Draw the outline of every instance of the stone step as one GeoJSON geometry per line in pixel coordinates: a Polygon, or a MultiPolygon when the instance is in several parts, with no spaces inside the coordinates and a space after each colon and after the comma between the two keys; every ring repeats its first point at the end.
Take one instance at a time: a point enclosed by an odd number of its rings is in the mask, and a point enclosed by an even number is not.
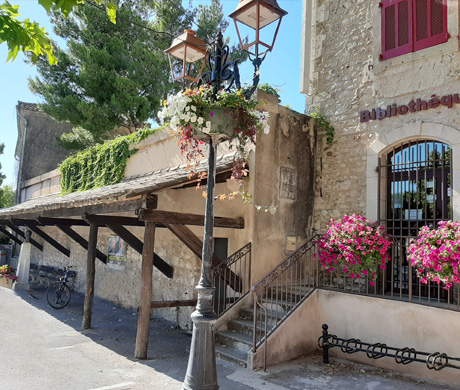
{"type": "MultiPolygon", "coordinates": [[[[251,335],[253,335],[253,329],[254,325],[253,321],[248,319],[242,318],[238,318],[236,319],[230,320],[227,325],[229,330],[235,331],[251,335]]],[[[271,330],[272,328],[276,323],[276,322],[269,317],[267,326],[268,330],[271,330]]]]}
{"type": "Polygon", "coordinates": [[[228,330],[226,331],[220,331],[216,332],[216,340],[218,344],[225,345],[228,347],[232,347],[240,350],[247,353],[252,347],[253,339],[252,335],[228,330]]]}
{"type": "Polygon", "coordinates": [[[215,350],[216,348],[216,354],[217,358],[224,360],[229,361],[243,367],[247,367],[247,363],[248,353],[240,350],[236,348],[223,345],[216,345],[215,350]]]}

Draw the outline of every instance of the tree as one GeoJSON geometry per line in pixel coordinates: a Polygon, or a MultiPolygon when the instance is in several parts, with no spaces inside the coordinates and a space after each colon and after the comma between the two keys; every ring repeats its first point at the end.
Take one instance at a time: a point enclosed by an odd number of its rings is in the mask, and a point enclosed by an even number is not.
{"type": "MultiPolygon", "coordinates": [[[[33,62],[36,62],[40,55],[46,56],[50,64],[56,63],[56,57],[54,56],[52,44],[50,39],[47,35],[44,28],[41,28],[37,22],[32,22],[28,19],[21,21],[17,19],[21,16],[19,13],[19,6],[15,5],[11,5],[7,0],[0,7],[0,44],[5,42],[8,46],[8,56],[7,61],[15,59],[20,51],[30,54],[33,62]]],[[[53,7],[64,15],[67,16],[77,4],[85,2],[83,0],[37,0],[48,12],[53,7]]],[[[114,4],[108,2],[107,7],[107,12],[111,20],[115,23],[116,13],[116,8],[114,4]]],[[[102,0],[94,0],[100,4],[102,0]]]]}
{"type": "Polygon", "coordinates": [[[0,188],[0,209],[12,206],[15,204],[15,194],[11,186],[7,185],[6,185],[0,188]]]}
{"type": "Polygon", "coordinates": [[[169,63],[163,51],[169,47],[173,38],[192,26],[192,19],[197,18],[201,27],[197,30],[207,39],[215,34],[218,29],[225,29],[229,23],[223,21],[222,7],[219,0],[212,0],[210,5],[186,9],[169,1],[127,0],[117,4],[117,24],[111,24],[99,7],[83,4],[68,19],[57,13],[52,14],[56,34],[68,41],[66,50],[56,48],[57,65],[52,66],[42,58],[37,61],[39,76],[29,82],[31,90],[43,98],[42,110],[59,121],[67,121],[75,125],[73,133],[64,135],[61,139],[63,146],[69,148],[81,148],[107,139],[111,131],[118,128],[126,128],[131,132],[145,126],[149,119],[155,119],[162,100],[177,87],[170,82],[169,63]]]}
{"type": "MultiPolygon", "coordinates": [[[[1,173],[1,170],[0,172],[0,186],[2,185],[3,181],[6,177],[5,175],[1,173]]],[[[0,144],[0,155],[4,153],[4,149],[5,145],[3,144],[4,143],[0,144]]],[[[0,163],[0,165],[0,170],[2,167],[0,163]]]]}

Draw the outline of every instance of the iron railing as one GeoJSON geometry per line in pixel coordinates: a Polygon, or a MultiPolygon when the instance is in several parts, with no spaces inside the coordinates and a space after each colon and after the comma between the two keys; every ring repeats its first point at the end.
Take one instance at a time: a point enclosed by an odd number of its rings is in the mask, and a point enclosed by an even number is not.
{"type": "Polygon", "coordinates": [[[370,285],[368,277],[363,277],[359,279],[349,277],[349,275],[341,270],[336,270],[332,272],[327,272],[323,267],[319,267],[318,274],[318,288],[358,294],[403,301],[453,310],[460,311],[460,289],[457,283],[450,290],[445,290],[440,284],[430,282],[423,284],[417,276],[414,269],[406,257],[406,249],[410,241],[410,237],[397,237],[392,239],[393,241],[391,257],[391,261],[387,263],[385,270],[379,270],[379,274],[374,286],[370,285]]]}
{"type": "Polygon", "coordinates": [[[323,349],[323,362],[328,365],[329,359],[328,350],[334,347],[339,347],[343,353],[351,354],[358,352],[365,352],[368,358],[377,359],[384,357],[393,357],[396,363],[405,365],[414,362],[425,363],[428,369],[432,369],[438,371],[444,368],[451,368],[460,370],[460,358],[452,357],[444,353],[437,352],[431,353],[418,351],[413,348],[406,347],[400,348],[390,347],[383,343],[378,343],[370,344],[354,338],[348,339],[344,339],[328,333],[328,325],[322,324],[322,335],[318,340],[318,344],[319,348],[323,349]],[[459,362],[456,364],[452,363],[459,362]]]}
{"type": "Polygon", "coordinates": [[[331,272],[320,266],[318,260],[314,255],[318,253],[317,243],[320,237],[316,235],[279,265],[252,288],[254,299],[254,310],[253,349],[254,353],[261,345],[265,343],[264,369],[266,364],[267,340],[270,334],[310,295],[315,288],[403,301],[460,311],[460,289],[457,283],[448,292],[436,283],[422,284],[406,258],[405,253],[408,240],[393,239],[394,243],[392,247],[392,261],[387,264],[387,270],[380,270],[374,286],[370,284],[369,277],[352,278],[342,270],[338,269],[331,272]]]}
{"type": "Polygon", "coordinates": [[[234,304],[246,295],[250,291],[251,283],[251,243],[250,242],[233,254],[220,264],[212,269],[213,282],[216,289],[214,299],[214,310],[219,317],[234,304]]]}
{"type": "Polygon", "coordinates": [[[306,298],[313,290],[317,284],[318,268],[314,260],[314,256],[316,247],[316,241],[318,237],[314,237],[285,260],[253,287],[252,291],[254,298],[254,308],[253,319],[254,323],[253,344],[254,353],[263,342],[265,345],[264,370],[266,365],[266,361],[267,347],[266,342],[268,337],[306,298]]]}

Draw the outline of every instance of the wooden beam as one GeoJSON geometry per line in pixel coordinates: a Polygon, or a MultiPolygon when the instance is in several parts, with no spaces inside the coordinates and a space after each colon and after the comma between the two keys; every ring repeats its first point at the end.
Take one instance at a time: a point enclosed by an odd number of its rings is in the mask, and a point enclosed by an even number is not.
{"type": "Polygon", "coordinates": [[[60,218],[38,217],[37,219],[40,225],[49,226],[55,226],[59,225],[64,226],[89,226],[87,222],[81,219],[61,218],[60,218]]]}
{"type": "MultiPolygon", "coordinates": [[[[16,227],[16,220],[12,220],[7,223],[8,226],[15,232],[22,237],[25,238],[25,233],[21,230],[16,227]]],[[[29,242],[41,251],[43,251],[43,246],[34,239],[30,237],[29,242]]],[[[24,220],[23,223],[19,224],[21,226],[27,226],[28,228],[32,227],[34,222],[35,222],[36,225],[36,221],[29,221],[24,220]],[[30,222],[30,226],[28,223],[26,222],[30,222]]]]}
{"type": "Polygon", "coordinates": [[[36,226],[29,226],[30,229],[35,233],[46,241],[56,249],[68,257],[70,257],[70,250],[66,248],[46,233],[36,226]]]}
{"type": "Polygon", "coordinates": [[[185,300],[165,301],[152,301],[151,304],[151,308],[153,309],[164,308],[179,307],[196,306],[197,302],[196,298],[191,300],[185,300]]]}
{"type": "MultiPolygon", "coordinates": [[[[201,240],[187,227],[183,225],[170,224],[166,224],[169,230],[173,233],[198,257],[202,260],[202,250],[203,244],[201,240]]],[[[233,272],[227,267],[228,274],[228,278],[225,279],[226,284],[231,287],[234,291],[241,292],[243,284],[241,278],[233,272]]],[[[212,261],[212,265],[215,267],[222,263],[220,259],[213,253],[212,261]]]]}
{"type": "MultiPolygon", "coordinates": [[[[138,213],[140,219],[145,221],[168,224],[195,225],[200,226],[204,226],[204,215],[181,213],[157,210],[144,209],[140,209],[138,213]]],[[[218,227],[240,229],[244,228],[244,218],[237,218],[215,217],[214,220],[214,227],[218,227]]]]}
{"type": "Polygon", "coordinates": [[[140,359],[146,359],[148,351],[150,317],[152,297],[153,265],[153,261],[155,230],[155,223],[147,223],[145,228],[144,239],[144,250],[142,256],[142,273],[141,296],[141,300],[139,310],[137,334],[135,352],[135,358],[140,359]]]}
{"type": "MultiPolygon", "coordinates": [[[[175,307],[179,307],[196,306],[197,302],[196,298],[191,300],[182,300],[160,301],[152,301],[151,306],[152,309],[167,308],[175,307]]],[[[229,304],[229,303],[233,303],[240,298],[231,297],[233,298],[225,298],[227,299],[216,301],[219,302],[229,304]]]]}
{"type": "MultiPolygon", "coordinates": [[[[107,227],[120,237],[130,246],[139,253],[143,255],[144,244],[140,240],[124,227],[119,225],[113,225],[115,226],[108,225],[107,227]]],[[[154,266],[169,278],[173,278],[174,268],[167,263],[160,257],[154,253],[154,257],[153,262],[154,266]]]]}
{"type": "MultiPolygon", "coordinates": [[[[72,239],[84,248],[85,250],[89,250],[88,241],[85,239],[71,228],[72,227],[66,226],[57,226],[59,229],[65,233],[72,239]]],[[[96,257],[104,263],[107,263],[107,255],[96,249],[96,257]]]]}
{"type": "Polygon", "coordinates": [[[1,232],[9,238],[14,241],[20,245],[22,245],[23,241],[22,241],[12,234],[2,227],[0,225],[0,232],[1,232]]]}
{"type": "Polygon", "coordinates": [[[90,225],[90,230],[88,246],[87,257],[86,282],[85,297],[84,302],[83,317],[83,321],[82,326],[85,330],[91,328],[92,314],[92,309],[94,293],[95,271],[96,248],[97,244],[98,226],[96,225],[90,225]]]}
{"type": "Polygon", "coordinates": [[[89,214],[93,214],[116,213],[128,211],[134,211],[141,208],[143,204],[143,200],[139,197],[138,199],[126,201],[119,201],[115,203],[107,203],[89,206],[73,207],[67,208],[63,207],[58,209],[50,210],[46,210],[41,213],[41,216],[46,217],[59,218],[61,217],[78,216],[84,215],[85,213],[89,214]]]}
{"type": "Polygon", "coordinates": [[[131,217],[118,216],[96,215],[85,215],[84,218],[87,221],[91,223],[97,224],[100,226],[116,225],[135,226],[140,226],[144,227],[145,223],[137,218],[131,217]]]}

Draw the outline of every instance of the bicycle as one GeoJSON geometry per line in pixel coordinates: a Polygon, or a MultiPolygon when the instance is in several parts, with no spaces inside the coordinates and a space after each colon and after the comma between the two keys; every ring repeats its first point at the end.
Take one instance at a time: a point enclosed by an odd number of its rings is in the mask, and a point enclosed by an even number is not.
{"type": "Polygon", "coordinates": [[[71,291],[67,283],[70,277],[69,273],[71,273],[70,268],[74,268],[74,266],[69,266],[63,268],[64,275],[60,277],[58,282],[50,285],[47,289],[46,294],[46,298],[48,303],[52,308],[57,309],[61,309],[68,305],[70,301],[71,297],[71,291]]]}

